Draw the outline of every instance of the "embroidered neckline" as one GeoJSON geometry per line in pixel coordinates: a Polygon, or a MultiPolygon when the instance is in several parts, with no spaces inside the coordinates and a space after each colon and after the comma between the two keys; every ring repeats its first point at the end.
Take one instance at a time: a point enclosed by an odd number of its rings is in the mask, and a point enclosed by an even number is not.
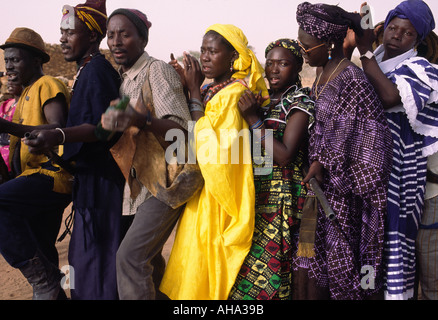
{"type": "Polygon", "coordinates": [[[71,91],[71,95],[75,94],[74,93],[75,88],[77,84],[77,82],[82,71],[89,62],[95,57],[101,55],[100,51],[96,53],[91,54],[86,58],[85,58],[76,75],[74,79],[74,80],[71,91]]]}

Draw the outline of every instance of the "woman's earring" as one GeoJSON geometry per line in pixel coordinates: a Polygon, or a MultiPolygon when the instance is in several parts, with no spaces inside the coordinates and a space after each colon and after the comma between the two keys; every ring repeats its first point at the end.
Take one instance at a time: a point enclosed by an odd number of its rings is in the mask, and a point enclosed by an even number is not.
{"type": "Polygon", "coordinates": [[[328,59],[331,60],[332,60],[332,51],[334,48],[334,44],[332,44],[330,49],[329,50],[329,55],[328,59]]]}

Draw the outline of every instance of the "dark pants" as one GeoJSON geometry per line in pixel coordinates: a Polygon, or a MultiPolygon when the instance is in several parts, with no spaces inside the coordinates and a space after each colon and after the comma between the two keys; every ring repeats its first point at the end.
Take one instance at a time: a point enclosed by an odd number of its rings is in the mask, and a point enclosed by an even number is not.
{"type": "Polygon", "coordinates": [[[74,225],[69,248],[69,261],[75,273],[75,280],[70,292],[72,300],[118,300],[116,273],[116,253],[120,243],[124,179],[120,171],[115,171],[111,180],[95,172],[89,172],[76,174],[73,195],[73,202],[75,210],[74,225]]]}
{"type": "Polygon", "coordinates": [[[154,300],[156,296],[162,278],[164,274],[165,262],[162,256],[162,250],[171,233],[177,222],[184,207],[173,209],[157,199],[153,197],[145,201],[138,209],[131,226],[121,244],[117,254],[117,277],[119,297],[124,300],[154,300]]]}
{"type": "Polygon", "coordinates": [[[71,203],[71,195],[62,194],[53,192],[53,178],[40,174],[34,174],[30,176],[16,178],[0,185],[0,252],[8,263],[13,267],[18,268],[22,267],[26,262],[34,257],[38,249],[53,263],[58,267],[58,253],[55,246],[61,223],[64,210],[71,203]]]}

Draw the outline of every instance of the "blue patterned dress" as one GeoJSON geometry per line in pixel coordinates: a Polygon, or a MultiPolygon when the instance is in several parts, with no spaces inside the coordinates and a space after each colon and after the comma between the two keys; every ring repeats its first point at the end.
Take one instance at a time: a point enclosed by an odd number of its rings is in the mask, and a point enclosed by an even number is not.
{"type": "Polygon", "coordinates": [[[386,299],[412,299],[414,292],[416,267],[415,244],[423,210],[427,167],[427,156],[438,151],[438,69],[424,58],[414,57],[406,60],[386,75],[390,80],[396,84],[402,98],[403,110],[396,112],[386,112],[394,143],[393,155],[394,161],[390,179],[388,198],[388,217],[385,232],[386,299]]]}

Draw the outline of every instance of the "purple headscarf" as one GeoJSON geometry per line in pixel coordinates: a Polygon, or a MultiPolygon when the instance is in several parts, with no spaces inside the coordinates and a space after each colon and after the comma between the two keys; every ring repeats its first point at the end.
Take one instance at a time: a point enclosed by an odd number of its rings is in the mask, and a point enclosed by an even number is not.
{"type": "Polygon", "coordinates": [[[385,21],[384,29],[386,29],[389,23],[396,17],[403,19],[409,19],[419,35],[420,39],[424,40],[428,35],[435,27],[435,23],[433,15],[428,5],[424,1],[420,0],[408,0],[401,3],[394,9],[390,11],[385,21]]]}
{"type": "Polygon", "coordinates": [[[312,4],[308,2],[305,2],[297,6],[297,21],[301,29],[302,29],[307,33],[323,41],[343,42],[347,34],[348,28],[352,28],[361,35],[362,30],[360,27],[360,16],[361,15],[347,12],[340,7],[323,4],[312,4]]]}

